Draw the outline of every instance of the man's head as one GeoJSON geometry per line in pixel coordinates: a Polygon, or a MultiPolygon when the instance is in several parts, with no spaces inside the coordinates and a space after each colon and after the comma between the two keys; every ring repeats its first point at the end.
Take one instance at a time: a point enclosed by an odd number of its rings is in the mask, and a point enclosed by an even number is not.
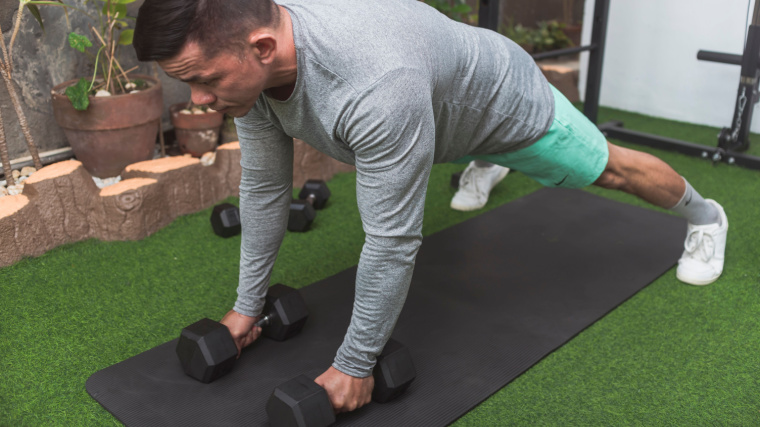
{"type": "Polygon", "coordinates": [[[139,61],[159,61],[171,58],[177,55],[186,43],[197,43],[208,58],[212,59],[221,52],[226,50],[237,51],[244,47],[247,36],[253,29],[276,26],[279,19],[279,10],[272,0],[147,0],[139,9],[135,30],[133,44],[139,61]]]}
{"type": "Polygon", "coordinates": [[[190,85],[194,104],[205,104],[236,116],[244,115],[252,106],[258,96],[266,87],[270,78],[268,66],[273,63],[279,42],[277,30],[280,25],[281,12],[272,0],[147,0],[139,9],[133,42],[139,61],[157,61],[168,75],[186,82],[190,85]]]}

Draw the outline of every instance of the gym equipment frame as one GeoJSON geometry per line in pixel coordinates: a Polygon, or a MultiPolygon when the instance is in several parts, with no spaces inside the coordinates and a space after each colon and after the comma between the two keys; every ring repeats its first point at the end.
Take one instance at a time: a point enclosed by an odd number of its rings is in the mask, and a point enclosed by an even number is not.
{"type": "MultiPolygon", "coordinates": [[[[743,55],[739,55],[699,50],[696,59],[742,66],[741,75],[734,115],[730,128],[724,128],[719,132],[717,148],[623,128],[623,121],[610,121],[597,126],[609,138],[705,158],[715,163],[722,161],[729,164],[760,170],[760,157],[749,155],[744,153],[749,147],[750,127],[754,106],[760,99],[758,95],[758,83],[760,79],[760,0],[755,2],[752,22],[748,29],[747,38],[743,55]]],[[[586,51],[590,53],[587,72],[587,81],[584,102],[584,113],[592,122],[597,123],[602,70],[609,11],[610,0],[595,0],[591,43],[588,45],[531,55],[537,60],[586,51]]],[[[483,27],[495,30],[498,22],[498,0],[480,0],[479,21],[483,27]]]]}

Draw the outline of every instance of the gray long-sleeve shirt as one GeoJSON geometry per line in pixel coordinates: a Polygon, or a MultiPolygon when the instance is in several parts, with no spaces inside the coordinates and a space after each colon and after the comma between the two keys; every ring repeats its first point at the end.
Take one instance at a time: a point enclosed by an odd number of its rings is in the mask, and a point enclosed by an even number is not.
{"type": "Polygon", "coordinates": [[[421,235],[426,188],[432,164],[455,160],[469,154],[503,153],[530,145],[547,132],[554,117],[554,102],[550,87],[530,56],[512,42],[494,32],[456,23],[418,0],[283,0],[280,4],[291,14],[297,58],[297,78],[293,94],[284,102],[262,95],[247,116],[236,120],[242,153],[242,178],[240,188],[240,209],[243,228],[238,296],[234,309],[250,317],[261,313],[271,271],[286,228],[292,188],[293,137],[300,139],[327,155],[356,166],[358,204],[366,237],[358,268],[352,321],[332,366],[347,374],[359,377],[370,376],[376,357],[389,337],[406,299],[421,235]]]}

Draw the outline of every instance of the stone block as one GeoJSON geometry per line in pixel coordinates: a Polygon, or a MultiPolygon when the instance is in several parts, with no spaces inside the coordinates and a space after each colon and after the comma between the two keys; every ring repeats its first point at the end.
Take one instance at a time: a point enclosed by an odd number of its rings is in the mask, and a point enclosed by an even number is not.
{"type": "Polygon", "coordinates": [[[103,240],[138,240],[148,236],[171,222],[175,218],[168,214],[170,207],[163,190],[157,180],[149,178],[134,178],[125,180],[100,190],[99,197],[90,213],[90,219],[93,224],[97,237],[103,240]]]}

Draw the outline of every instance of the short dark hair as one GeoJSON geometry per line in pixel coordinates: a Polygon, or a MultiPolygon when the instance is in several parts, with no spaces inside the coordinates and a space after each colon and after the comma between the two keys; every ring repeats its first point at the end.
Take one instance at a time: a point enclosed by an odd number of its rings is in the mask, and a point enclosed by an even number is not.
{"type": "Polygon", "coordinates": [[[198,42],[207,58],[213,58],[223,50],[236,47],[245,43],[245,35],[251,30],[272,25],[279,21],[279,10],[273,0],[146,0],[139,10],[135,27],[133,45],[140,61],[150,61],[167,59],[176,56],[185,44],[192,41],[198,42]]]}

